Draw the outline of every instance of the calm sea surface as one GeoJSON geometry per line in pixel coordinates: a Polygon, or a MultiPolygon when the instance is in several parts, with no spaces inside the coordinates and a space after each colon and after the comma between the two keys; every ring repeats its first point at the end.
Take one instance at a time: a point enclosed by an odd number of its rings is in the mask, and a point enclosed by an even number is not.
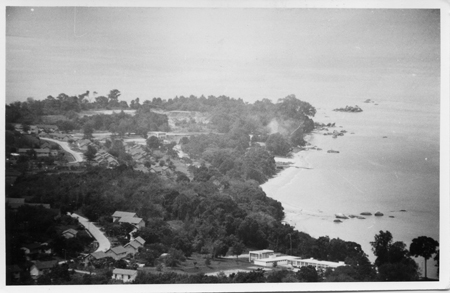
{"type": "MultiPolygon", "coordinates": [[[[351,101],[318,101],[314,104],[318,110],[314,120],[323,123],[336,123],[336,127],[329,130],[347,130],[346,134],[335,139],[320,132],[312,134],[309,138],[309,142],[323,150],[302,151],[293,158],[296,166],[308,167],[312,169],[291,168],[282,172],[278,176],[262,186],[267,195],[281,201],[286,211],[286,221],[295,226],[298,230],[306,232],[315,237],[327,235],[332,238],[338,238],[359,243],[372,261],[376,258],[371,251],[370,242],[380,230],[391,232],[395,241],[404,241],[409,248],[411,240],[419,236],[429,236],[439,241],[439,105],[406,101],[375,100],[375,103],[364,103],[364,99],[351,101]],[[373,213],[379,211],[383,213],[383,217],[368,216],[365,220],[353,219],[345,220],[339,224],[333,223],[335,213],[353,214],[358,215],[365,211],[373,213]],[[333,108],[357,104],[364,110],[360,113],[332,112],[333,108]],[[326,152],[331,149],[339,151],[338,155],[326,152]]],[[[428,276],[431,277],[437,273],[430,263],[428,276]]],[[[423,268],[423,258],[418,258],[418,264],[423,268]]]]}

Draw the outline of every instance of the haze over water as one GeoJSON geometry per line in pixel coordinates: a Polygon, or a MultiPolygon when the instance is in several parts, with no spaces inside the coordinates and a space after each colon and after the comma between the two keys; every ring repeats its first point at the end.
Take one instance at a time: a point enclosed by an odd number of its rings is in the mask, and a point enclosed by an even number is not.
{"type": "Polygon", "coordinates": [[[119,89],[122,93],[121,99],[129,101],[138,97],[142,100],[157,97],[167,99],[182,95],[225,95],[251,102],[265,98],[276,100],[291,94],[315,104],[316,100],[345,99],[353,97],[394,98],[400,96],[412,100],[433,99],[436,103],[439,99],[440,34],[438,10],[412,9],[331,9],[195,8],[118,8],[84,7],[6,7],[6,102],[29,98],[44,99],[49,95],[56,96],[61,93],[77,95],[89,90],[105,96],[111,89],[119,89]]]}

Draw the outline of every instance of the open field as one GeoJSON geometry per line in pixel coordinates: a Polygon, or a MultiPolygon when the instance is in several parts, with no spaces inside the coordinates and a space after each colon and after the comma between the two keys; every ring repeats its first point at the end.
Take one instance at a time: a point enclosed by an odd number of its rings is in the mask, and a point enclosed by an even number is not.
{"type": "MultiPolygon", "coordinates": [[[[210,260],[210,265],[205,264],[206,259],[206,255],[197,254],[193,254],[192,256],[175,268],[164,267],[161,272],[173,272],[181,274],[197,274],[201,273],[211,275],[221,272],[223,272],[226,274],[236,273],[240,271],[246,272],[255,270],[258,268],[262,268],[264,267],[257,267],[252,263],[248,262],[248,256],[242,256],[236,259],[236,257],[216,258],[210,260]]],[[[159,273],[156,269],[156,267],[145,267],[140,269],[145,272],[159,273]]],[[[264,268],[266,270],[272,270],[272,268],[264,268]]]]}

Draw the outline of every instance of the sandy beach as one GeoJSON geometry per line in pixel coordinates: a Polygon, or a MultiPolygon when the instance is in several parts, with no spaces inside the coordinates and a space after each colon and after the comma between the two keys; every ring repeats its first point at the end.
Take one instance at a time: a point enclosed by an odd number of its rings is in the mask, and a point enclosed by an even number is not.
{"type": "MultiPolygon", "coordinates": [[[[335,139],[328,135],[323,135],[328,131],[315,131],[305,138],[312,146],[316,146],[322,150],[310,149],[295,153],[292,158],[276,158],[277,161],[292,162],[291,166],[261,186],[267,195],[281,202],[285,210],[285,221],[298,229],[315,237],[326,236],[359,243],[372,262],[375,260],[370,243],[380,230],[392,232],[393,241],[404,241],[408,247],[413,239],[420,236],[429,236],[439,241],[439,177],[435,170],[439,160],[438,147],[429,143],[410,145],[409,127],[392,125],[394,119],[402,118],[409,123],[418,123],[410,117],[411,113],[395,113],[390,105],[378,107],[367,107],[365,112],[356,114],[331,112],[331,109],[320,109],[315,121],[324,123],[335,122],[337,126],[328,130],[346,131],[345,135],[335,139]],[[342,223],[334,223],[335,214],[358,215],[363,212],[377,213],[382,211],[383,217],[367,216],[363,219],[353,218],[342,220],[342,223]],[[391,114],[393,120],[386,119],[382,125],[376,117],[380,112],[391,114]],[[336,150],[340,153],[328,153],[327,150],[336,150]]],[[[432,260],[428,262],[428,277],[436,277],[436,269],[432,260]]],[[[423,272],[423,259],[419,258],[417,262],[423,272]]],[[[422,139],[434,134],[427,133],[422,139]]]]}

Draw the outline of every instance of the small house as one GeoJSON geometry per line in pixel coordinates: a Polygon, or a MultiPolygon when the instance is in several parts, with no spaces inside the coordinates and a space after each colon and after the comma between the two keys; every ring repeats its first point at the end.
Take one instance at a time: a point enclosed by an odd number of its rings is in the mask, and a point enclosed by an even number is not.
{"type": "Polygon", "coordinates": [[[87,258],[88,261],[93,261],[103,259],[109,257],[109,255],[102,251],[97,251],[88,255],[87,258]]]}
{"type": "Polygon", "coordinates": [[[45,148],[49,148],[49,149],[51,148],[51,144],[49,142],[45,141],[41,143],[40,148],[44,149],[45,148]]]}
{"type": "Polygon", "coordinates": [[[17,151],[18,153],[22,155],[26,155],[33,150],[30,148],[19,148],[17,151]]]}
{"type": "Polygon", "coordinates": [[[115,260],[119,260],[125,257],[129,254],[129,251],[122,246],[116,246],[118,247],[111,248],[105,252],[106,255],[113,258],[115,260]]]}
{"type": "Polygon", "coordinates": [[[56,260],[53,260],[49,261],[37,261],[31,266],[30,270],[30,274],[32,278],[36,280],[40,276],[41,276],[50,272],[50,270],[56,266],[58,261],[56,260]]]}
{"type": "Polygon", "coordinates": [[[50,151],[47,147],[46,149],[34,149],[35,153],[36,151],[36,156],[39,157],[49,157],[50,153],[50,151]]]}
{"type": "Polygon", "coordinates": [[[50,245],[50,244],[52,241],[53,240],[49,240],[49,241],[41,243],[41,252],[48,255],[51,254],[52,254],[52,249],[50,245]]]}
{"type": "Polygon", "coordinates": [[[117,268],[113,270],[112,277],[113,280],[119,280],[124,282],[125,283],[132,282],[136,279],[137,275],[137,271],[135,270],[121,269],[117,268]]]}
{"type": "Polygon", "coordinates": [[[39,124],[35,126],[39,127],[37,128],[42,131],[53,132],[58,130],[58,126],[54,125],[47,125],[43,124],[39,124]]]}
{"type": "Polygon", "coordinates": [[[16,209],[25,204],[25,199],[23,198],[8,198],[7,196],[6,201],[7,206],[11,207],[12,209],[16,209]]]}
{"type": "Polygon", "coordinates": [[[29,125],[29,132],[31,133],[38,134],[39,132],[39,130],[37,126],[35,125],[29,125]]]}
{"type": "Polygon", "coordinates": [[[115,211],[113,215],[112,214],[113,222],[114,222],[118,221],[120,218],[125,217],[129,218],[136,217],[137,217],[137,215],[136,213],[128,212],[119,211],[115,211]]]}
{"type": "Polygon", "coordinates": [[[39,243],[30,243],[32,244],[27,244],[22,246],[21,248],[24,252],[24,253],[28,260],[32,256],[34,256],[40,253],[41,251],[41,244],[39,243]]]}
{"type": "Polygon", "coordinates": [[[25,203],[26,205],[36,207],[42,207],[47,209],[51,209],[51,208],[50,204],[40,203],[25,203]]]}
{"type": "Polygon", "coordinates": [[[66,238],[67,239],[73,238],[77,236],[78,232],[78,231],[75,230],[71,228],[72,229],[68,229],[62,232],[62,236],[66,238]]]}
{"type": "Polygon", "coordinates": [[[119,219],[119,223],[127,223],[131,224],[137,228],[141,228],[145,227],[145,223],[143,219],[135,217],[123,217],[119,219]]]}
{"type": "Polygon", "coordinates": [[[143,246],[144,245],[146,241],[139,236],[133,240],[138,242],[143,246]]]}
{"type": "Polygon", "coordinates": [[[128,250],[131,254],[135,255],[138,252],[139,248],[143,246],[139,242],[134,240],[125,245],[124,248],[128,250]]]}

